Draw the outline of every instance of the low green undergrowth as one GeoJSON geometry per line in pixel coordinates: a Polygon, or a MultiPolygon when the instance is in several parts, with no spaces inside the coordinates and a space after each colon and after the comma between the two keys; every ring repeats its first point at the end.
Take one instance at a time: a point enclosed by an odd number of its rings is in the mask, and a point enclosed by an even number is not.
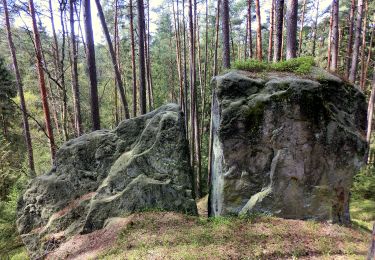
{"type": "Polygon", "coordinates": [[[260,61],[252,59],[248,60],[239,60],[234,63],[234,68],[236,69],[249,71],[254,72],[274,71],[283,72],[291,72],[301,74],[306,74],[310,72],[311,68],[315,65],[314,58],[309,56],[304,57],[300,57],[274,63],[269,63],[264,61],[260,61]]]}

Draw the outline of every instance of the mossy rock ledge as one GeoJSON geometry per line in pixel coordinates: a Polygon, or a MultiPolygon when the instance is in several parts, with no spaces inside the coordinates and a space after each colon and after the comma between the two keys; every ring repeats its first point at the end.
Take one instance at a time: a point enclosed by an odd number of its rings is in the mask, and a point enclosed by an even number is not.
{"type": "Polygon", "coordinates": [[[348,207],[350,189],[354,175],[364,164],[364,157],[367,147],[365,137],[367,108],[364,94],[354,86],[321,69],[313,67],[308,75],[272,72],[262,73],[254,73],[242,71],[231,71],[213,79],[212,129],[213,143],[210,181],[209,216],[253,214],[263,213],[285,218],[302,219],[331,220],[336,223],[346,224],[350,222],[348,207]]]}
{"type": "Polygon", "coordinates": [[[38,258],[52,251],[71,236],[91,232],[101,228],[113,218],[139,211],[150,209],[159,209],[197,215],[197,209],[196,204],[192,196],[192,173],[189,162],[188,144],[185,135],[183,115],[177,104],[168,104],[154,111],[139,117],[123,121],[113,131],[105,130],[95,131],[65,143],[58,151],[55,166],[49,173],[38,177],[31,182],[19,202],[17,226],[23,240],[32,258],[38,258]]]}

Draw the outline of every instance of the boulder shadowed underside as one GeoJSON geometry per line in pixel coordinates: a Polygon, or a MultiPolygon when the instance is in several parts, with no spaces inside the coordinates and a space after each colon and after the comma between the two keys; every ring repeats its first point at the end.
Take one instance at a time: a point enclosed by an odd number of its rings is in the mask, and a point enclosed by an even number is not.
{"type": "Polygon", "coordinates": [[[255,74],[239,71],[233,71],[213,79],[214,96],[212,110],[213,140],[211,185],[210,189],[209,212],[210,216],[264,213],[286,218],[328,220],[345,224],[350,221],[348,210],[349,193],[353,177],[364,163],[364,157],[367,147],[365,139],[367,107],[364,94],[355,87],[328,73],[315,67],[309,75],[302,76],[289,73],[273,73],[255,74]]]}
{"type": "Polygon", "coordinates": [[[145,115],[121,122],[117,128],[111,131],[107,130],[95,131],[65,143],[58,151],[55,166],[49,173],[38,177],[31,182],[19,202],[17,226],[24,242],[32,257],[39,257],[51,251],[73,235],[81,233],[88,233],[101,228],[112,218],[138,211],[154,208],[196,215],[197,211],[196,205],[192,195],[192,173],[189,162],[188,144],[185,135],[183,115],[176,104],[169,104],[145,115]]]}

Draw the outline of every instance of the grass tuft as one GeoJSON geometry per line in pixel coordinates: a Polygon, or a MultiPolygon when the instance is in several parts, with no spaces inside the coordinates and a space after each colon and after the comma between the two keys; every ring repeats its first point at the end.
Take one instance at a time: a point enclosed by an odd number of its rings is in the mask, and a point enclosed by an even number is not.
{"type": "Polygon", "coordinates": [[[304,57],[300,57],[274,63],[270,63],[256,60],[252,59],[248,60],[239,60],[234,63],[234,68],[236,69],[249,71],[254,72],[263,72],[272,71],[287,72],[291,72],[299,74],[305,74],[309,73],[311,69],[315,64],[314,58],[309,56],[304,57]]]}

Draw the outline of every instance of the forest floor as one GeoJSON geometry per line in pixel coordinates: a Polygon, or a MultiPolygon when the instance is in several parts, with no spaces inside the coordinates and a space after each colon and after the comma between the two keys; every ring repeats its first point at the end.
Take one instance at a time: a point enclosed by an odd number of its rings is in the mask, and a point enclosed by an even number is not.
{"type": "MultiPolygon", "coordinates": [[[[48,259],[66,258],[73,259],[365,259],[370,241],[372,224],[375,219],[375,202],[370,200],[362,201],[351,201],[353,226],[349,228],[332,224],[325,222],[290,220],[266,216],[253,216],[244,218],[224,217],[207,219],[205,208],[207,202],[206,198],[197,203],[201,216],[195,217],[169,212],[144,212],[133,214],[127,217],[114,219],[113,223],[102,229],[90,234],[77,236],[65,243],[55,252],[49,255],[48,259]]],[[[16,256],[12,259],[23,259],[16,256]]]]}

